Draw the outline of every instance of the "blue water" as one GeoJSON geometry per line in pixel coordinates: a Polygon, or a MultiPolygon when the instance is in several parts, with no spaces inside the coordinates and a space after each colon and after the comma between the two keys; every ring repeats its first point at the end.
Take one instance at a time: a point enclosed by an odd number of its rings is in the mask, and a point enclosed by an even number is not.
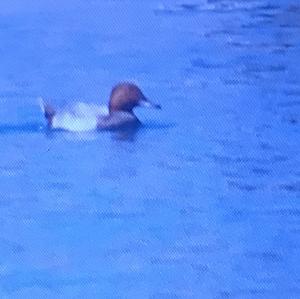
{"type": "Polygon", "coordinates": [[[297,0],[231,0],[176,1],[170,0],[135,1],[131,0],[72,0],[57,1],[14,0],[0,1],[0,298],[147,298],[151,299],[234,298],[300,298],[300,156],[299,152],[300,132],[300,6],[297,0]],[[77,100],[96,103],[106,103],[112,86],[123,79],[135,81],[150,99],[163,105],[162,111],[136,110],[145,127],[134,134],[110,133],[73,133],[48,131],[36,100],[40,96],[62,106],[77,100]]]}

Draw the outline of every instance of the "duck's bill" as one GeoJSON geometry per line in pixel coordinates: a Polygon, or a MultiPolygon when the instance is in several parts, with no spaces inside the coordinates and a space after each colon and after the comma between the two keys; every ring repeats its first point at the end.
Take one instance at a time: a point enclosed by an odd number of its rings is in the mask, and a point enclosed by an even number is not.
{"type": "Polygon", "coordinates": [[[159,104],[153,103],[147,100],[142,100],[139,102],[139,106],[147,108],[161,109],[161,106],[159,104]]]}

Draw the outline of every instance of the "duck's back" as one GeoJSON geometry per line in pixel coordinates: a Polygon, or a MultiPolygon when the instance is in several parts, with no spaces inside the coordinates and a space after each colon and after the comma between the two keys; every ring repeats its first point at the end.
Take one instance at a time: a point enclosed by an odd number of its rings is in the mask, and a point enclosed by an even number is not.
{"type": "Polygon", "coordinates": [[[103,106],[99,106],[92,104],[78,103],[69,109],[57,112],[54,116],[52,120],[52,128],[57,129],[61,129],[71,131],[86,131],[95,130],[97,126],[98,118],[101,115],[106,116],[108,113],[107,107],[103,106]]]}

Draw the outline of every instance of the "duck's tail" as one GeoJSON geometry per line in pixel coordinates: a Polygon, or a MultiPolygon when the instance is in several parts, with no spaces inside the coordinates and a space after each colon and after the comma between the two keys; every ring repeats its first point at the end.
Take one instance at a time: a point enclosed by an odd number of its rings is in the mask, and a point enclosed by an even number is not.
{"type": "Polygon", "coordinates": [[[43,114],[47,121],[49,126],[52,126],[52,122],[54,117],[56,113],[55,109],[49,104],[45,102],[42,98],[39,98],[38,101],[39,101],[39,105],[41,109],[43,114]]]}

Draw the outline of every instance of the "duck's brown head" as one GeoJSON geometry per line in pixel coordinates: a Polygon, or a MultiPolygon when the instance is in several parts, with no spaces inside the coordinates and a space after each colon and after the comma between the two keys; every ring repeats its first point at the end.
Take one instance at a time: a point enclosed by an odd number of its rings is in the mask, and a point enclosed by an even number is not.
{"type": "Polygon", "coordinates": [[[133,108],[137,107],[137,106],[161,109],[160,105],[151,103],[144,95],[138,86],[132,83],[120,83],[113,88],[110,96],[109,107],[109,112],[110,114],[114,112],[122,111],[130,113],[133,113],[133,108]]]}

